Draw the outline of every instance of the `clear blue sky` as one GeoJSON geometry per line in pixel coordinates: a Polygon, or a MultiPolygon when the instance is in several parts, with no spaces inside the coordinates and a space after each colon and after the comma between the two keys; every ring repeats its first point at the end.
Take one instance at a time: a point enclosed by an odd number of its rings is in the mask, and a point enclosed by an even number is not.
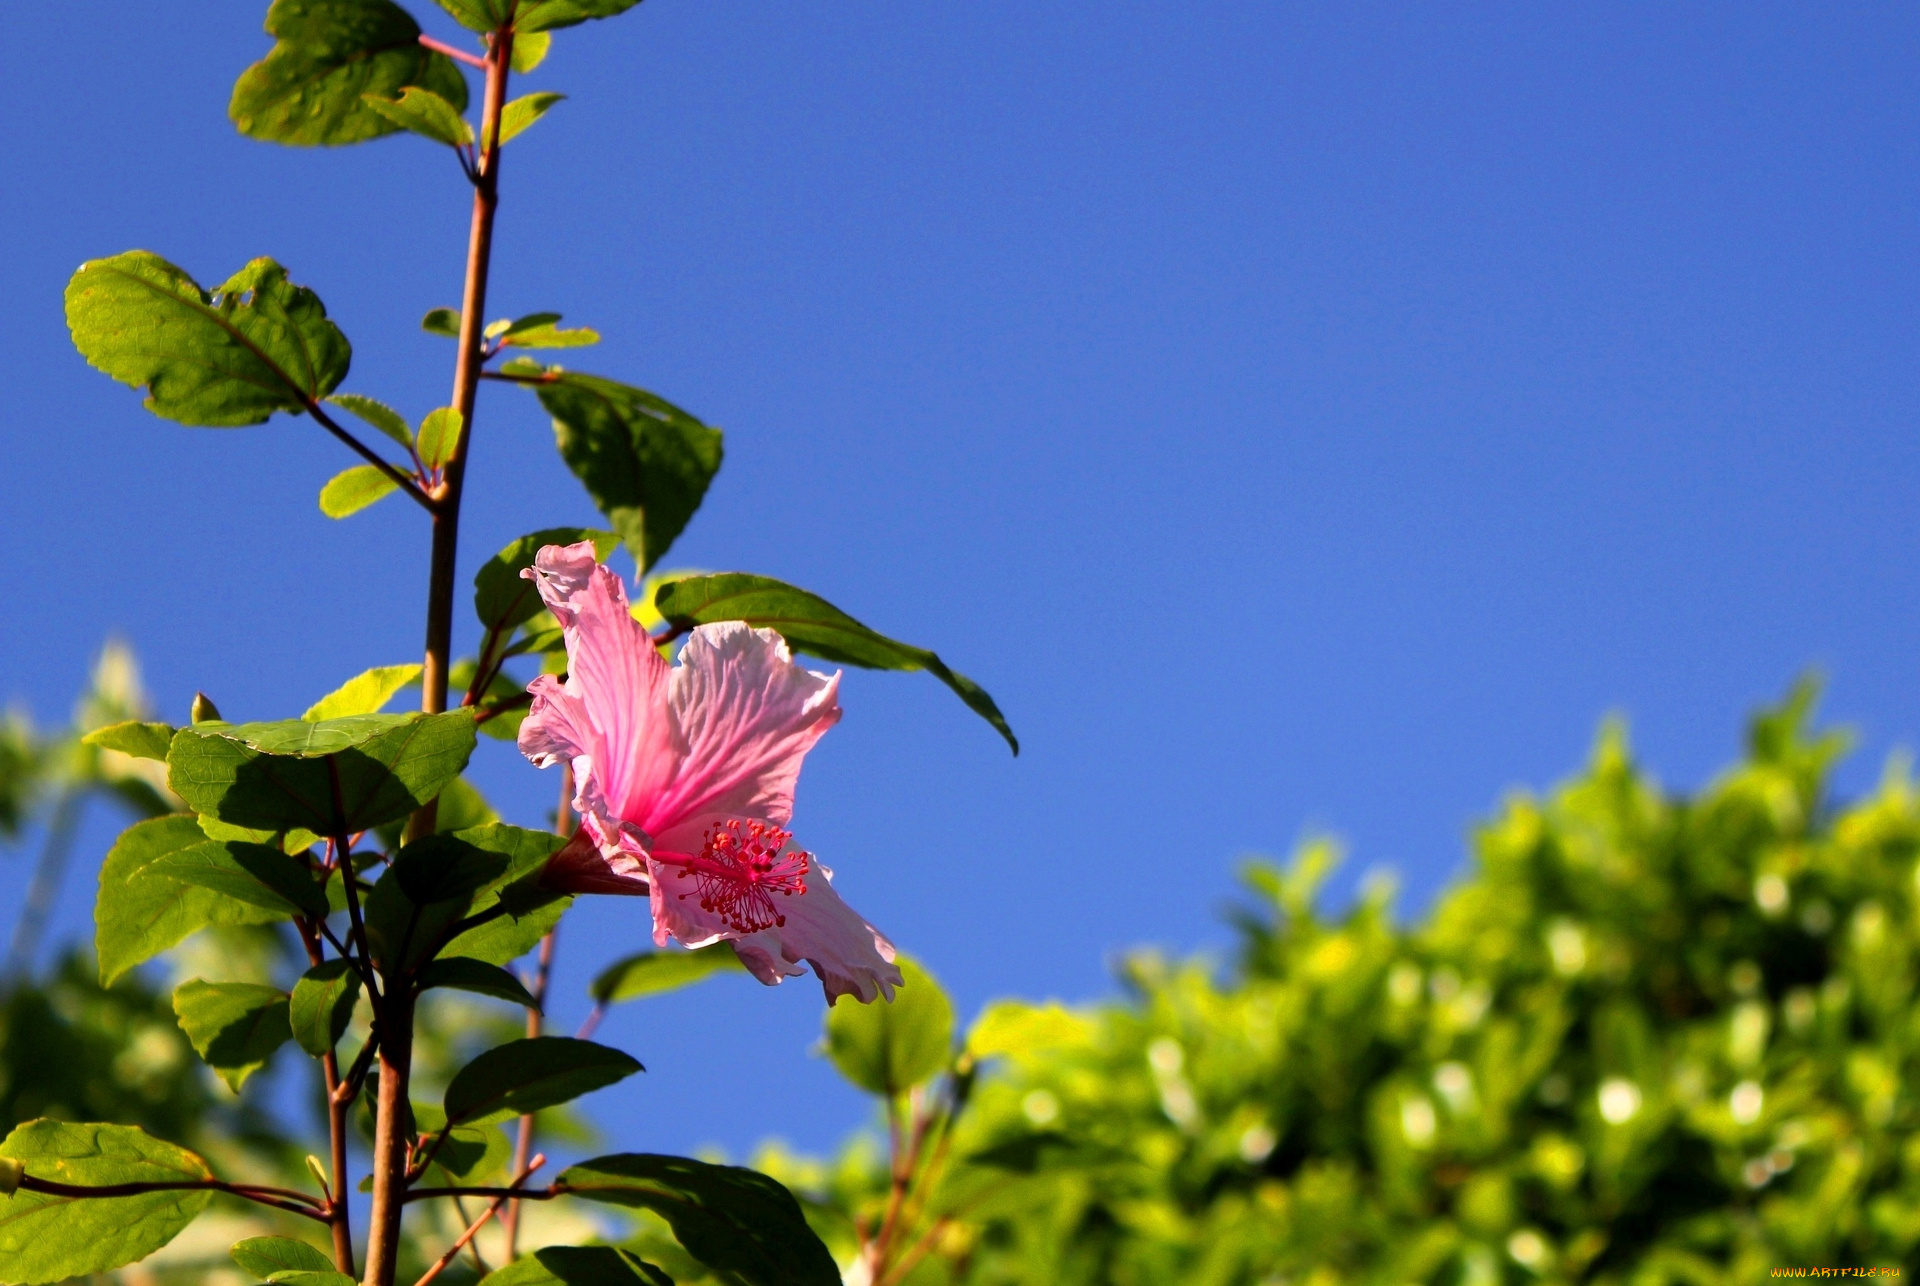
{"type": "MultiPolygon", "coordinates": [[[[884,630],[936,648],[995,693],[1028,747],[1021,759],[925,676],[849,674],[845,719],[808,762],[795,826],[856,906],[934,967],[970,1014],[994,995],[1103,995],[1111,953],[1130,944],[1219,945],[1235,859],[1326,827],[1351,841],[1354,869],[1397,867],[1415,909],[1459,867],[1466,828],[1507,790],[1563,777],[1614,709],[1663,780],[1697,784],[1734,754],[1743,714],[1813,664],[1831,676],[1828,711],[1862,731],[1850,788],[1920,732],[1915,178],[1920,12],[1908,5],[1345,5],[651,0],[619,21],[565,33],[529,85],[572,95],[508,153],[494,313],[556,309],[608,336],[574,365],[646,385],[728,430],[729,461],[673,562],[767,572],[815,589],[884,630]]],[[[164,424],[72,352],[59,292],[81,260],[144,246],[213,281],[265,253],[319,291],[356,346],[348,387],[420,414],[447,398],[452,347],[417,330],[424,309],[456,302],[468,198],[450,157],[410,137],[326,153],[241,139],[224,116],[232,78],[263,51],[262,0],[156,6],[81,0],[11,14],[0,70],[8,132],[0,396],[0,690],[58,722],[109,631],[132,640],[169,718],[203,687],[236,719],[287,717],[352,672],[418,657],[426,532],[398,500],[341,525],[318,514],[316,488],[351,459],[305,419],[221,432],[164,424]]],[[[768,1133],[823,1148],[866,1110],[812,1057],[820,990],[735,983],[622,1011],[602,1031],[649,1063],[649,1076],[592,1101],[613,1143],[632,1149],[743,1148],[768,1133]]],[[[465,568],[526,529],[594,519],[531,398],[489,389],[477,422],[465,568]]],[[[592,969],[643,936],[637,905],[603,902],[575,914],[561,948],[560,1017],[578,1018],[592,969]]],[[[536,824],[556,784],[489,742],[473,771],[510,818],[536,824]]],[[[62,932],[84,933],[104,818],[59,912],[62,932]]],[[[19,859],[0,867],[7,899],[26,881],[19,859]]]]}

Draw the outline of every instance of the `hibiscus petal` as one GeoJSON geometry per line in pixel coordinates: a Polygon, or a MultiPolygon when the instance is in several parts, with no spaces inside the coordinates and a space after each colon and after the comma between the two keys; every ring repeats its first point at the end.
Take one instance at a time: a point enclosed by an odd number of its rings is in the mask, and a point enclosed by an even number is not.
{"type": "Polygon", "coordinates": [[[830,1006],[842,995],[851,995],[866,1004],[883,995],[890,1002],[904,978],[894,962],[896,953],[892,943],[839,897],[831,882],[831,870],[815,862],[808,878],[807,893],[782,902],[786,924],[737,939],[732,943],[743,964],[763,983],[773,985],[804,972],[799,962],[810,964],[821,981],[830,1006]]]}
{"type": "Polygon", "coordinates": [[[534,699],[519,736],[520,749],[543,768],[563,755],[574,763],[581,799],[602,801],[607,817],[633,822],[645,766],[653,760],[674,758],[667,745],[672,730],[663,712],[668,666],[643,628],[631,616],[622,582],[610,569],[596,563],[593,542],[546,547],[537,553],[534,565],[525,572],[564,629],[570,672],[564,687],[547,675],[529,685],[534,699]]]}
{"type": "Polygon", "coordinates": [[[645,802],[644,808],[619,814],[656,837],[706,813],[762,819],[784,827],[791,819],[795,786],[805,754],[840,717],[837,695],[840,676],[815,673],[794,663],[783,639],[771,629],[753,629],[740,621],[699,626],[688,638],[666,684],[665,706],[672,724],[673,756],[650,757],[642,766],[645,779],[628,799],[645,802]]]}

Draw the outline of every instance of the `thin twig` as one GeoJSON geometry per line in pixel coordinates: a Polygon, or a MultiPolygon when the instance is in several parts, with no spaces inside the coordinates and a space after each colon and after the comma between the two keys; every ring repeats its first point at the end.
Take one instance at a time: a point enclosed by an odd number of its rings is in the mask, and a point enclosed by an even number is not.
{"type": "Polygon", "coordinates": [[[493,1186],[461,1187],[430,1187],[412,1188],[405,1193],[402,1199],[406,1204],[421,1200],[470,1196],[511,1198],[519,1200],[550,1200],[577,1190],[570,1188],[562,1188],[556,1183],[543,1188],[533,1189],[493,1186]]]}
{"type": "Polygon", "coordinates": [[[75,1185],[24,1175],[19,1182],[19,1189],[75,1199],[104,1199],[143,1195],[166,1191],[217,1191],[306,1216],[324,1224],[331,1221],[323,1209],[324,1203],[308,1194],[286,1189],[232,1183],[220,1180],[137,1182],[109,1185],[75,1185]]]}
{"type": "MultiPolygon", "coordinates": [[[[539,947],[534,984],[530,992],[536,1004],[528,1008],[525,1031],[530,1040],[542,1035],[545,1004],[547,1000],[556,945],[557,926],[543,936],[539,947]]],[[[555,819],[555,831],[562,840],[571,839],[577,823],[572,807],[575,782],[571,763],[563,764],[555,819]]],[[[535,1131],[535,1116],[525,1112],[519,1119],[514,1162],[516,1170],[527,1163],[526,1158],[532,1149],[535,1131]]],[[[520,1228],[520,1205],[516,1200],[509,1208],[503,1222],[506,1235],[508,1262],[516,1258],[520,1228]]]]}
{"type": "Polygon", "coordinates": [[[476,725],[483,724],[509,711],[530,705],[533,698],[531,692],[523,692],[513,697],[504,699],[493,705],[479,708],[479,712],[475,718],[476,725]]]}
{"type": "Polygon", "coordinates": [[[530,385],[550,384],[559,382],[561,376],[554,372],[544,372],[537,375],[514,372],[486,370],[479,373],[479,379],[530,385]]]}
{"type": "MultiPolygon", "coordinates": [[[[484,1212],[470,1224],[461,1236],[422,1277],[417,1280],[414,1286],[426,1286],[445,1269],[470,1242],[508,1199],[508,1195],[502,1195],[494,1200],[484,1212]]],[[[545,1164],[544,1155],[534,1157],[512,1182],[507,1190],[509,1195],[519,1188],[531,1174],[545,1164]]]]}
{"type": "Polygon", "coordinates": [[[438,512],[438,504],[413,479],[368,447],[331,417],[314,398],[303,396],[304,408],[314,419],[350,449],[361,456],[430,513],[438,512]]]}
{"type": "Polygon", "coordinates": [[[488,67],[485,59],[438,40],[423,33],[418,36],[418,41],[423,47],[463,63],[484,70],[488,67]]]}

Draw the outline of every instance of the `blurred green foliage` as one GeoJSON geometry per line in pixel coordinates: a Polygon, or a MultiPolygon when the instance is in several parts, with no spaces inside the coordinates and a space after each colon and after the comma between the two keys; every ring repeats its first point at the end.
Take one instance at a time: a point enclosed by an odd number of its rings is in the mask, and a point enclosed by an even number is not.
{"type": "Polygon", "coordinates": [[[972,1028],[948,1087],[905,1103],[929,1135],[894,1192],[884,1143],[862,1135],[831,1163],[766,1150],[756,1162],[807,1195],[820,1231],[867,1282],[1018,1284],[1460,1283],[1754,1283],[1775,1266],[1905,1264],[1920,1244],[1920,1014],[1915,1008],[1920,797],[1902,762],[1862,801],[1836,805],[1828,782],[1845,740],[1810,727],[1811,687],[1753,721],[1746,759],[1692,798],[1665,791],[1634,763],[1620,728],[1606,727],[1585,772],[1542,798],[1513,797],[1476,833],[1467,871],[1414,925],[1395,923],[1389,886],[1376,882],[1340,915],[1315,909],[1336,851],[1312,843],[1285,866],[1251,865],[1230,965],[1137,952],[1123,963],[1124,999],[1094,1007],[997,1003],[972,1028]],[[894,1207],[892,1245],[873,1252],[894,1207]]]}

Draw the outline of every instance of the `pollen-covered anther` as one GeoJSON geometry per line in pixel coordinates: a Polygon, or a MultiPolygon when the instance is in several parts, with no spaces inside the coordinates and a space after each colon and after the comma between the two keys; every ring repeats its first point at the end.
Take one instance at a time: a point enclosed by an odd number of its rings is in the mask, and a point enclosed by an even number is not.
{"type": "Polygon", "coordinates": [[[676,897],[695,898],[703,909],[721,917],[736,933],[753,933],[771,927],[784,926],[786,917],[775,908],[774,895],[786,897],[805,893],[811,853],[786,847],[791,838],[790,833],[766,822],[729,820],[706,830],[700,855],[679,858],[656,853],[656,860],[679,865],[679,879],[694,878],[695,888],[676,897]]]}

